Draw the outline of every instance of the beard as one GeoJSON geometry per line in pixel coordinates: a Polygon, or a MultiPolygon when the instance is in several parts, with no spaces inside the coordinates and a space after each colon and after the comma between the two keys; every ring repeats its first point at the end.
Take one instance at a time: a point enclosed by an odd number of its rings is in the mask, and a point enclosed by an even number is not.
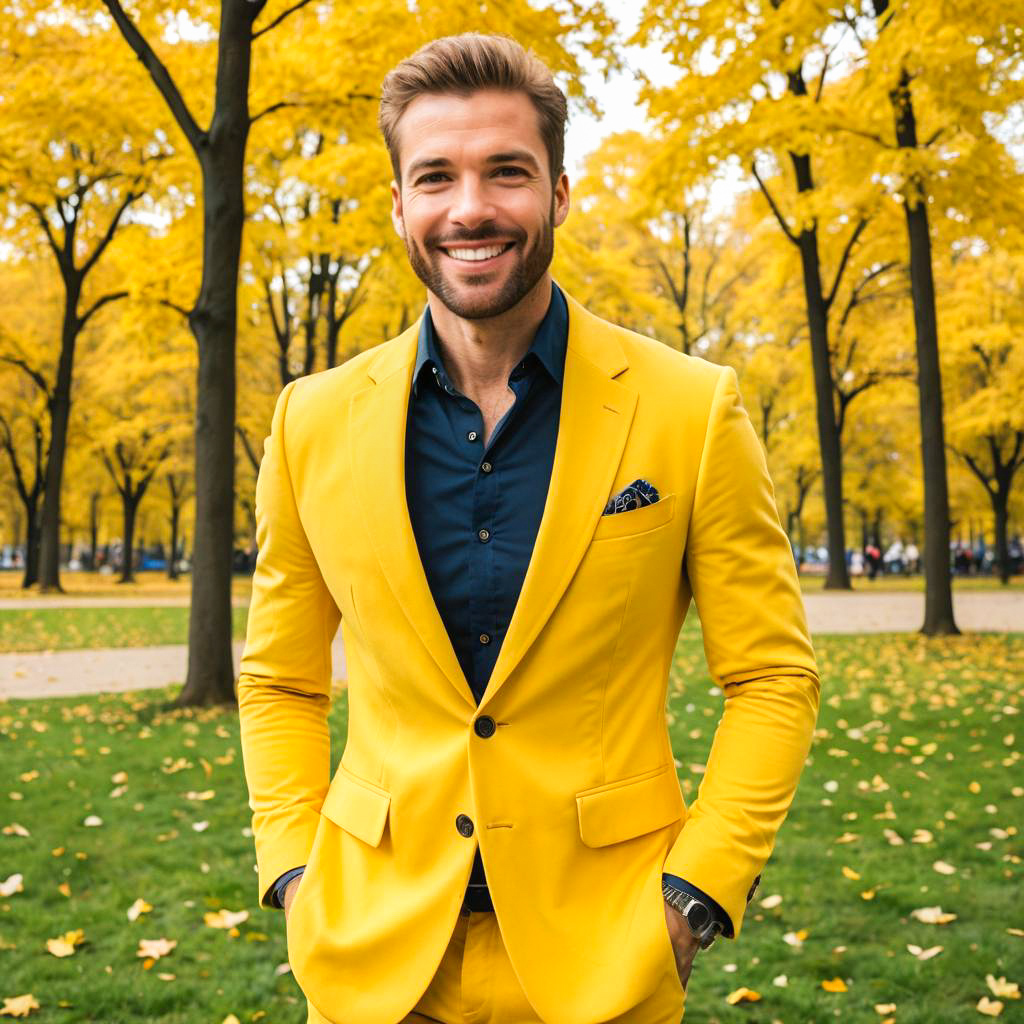
{"type": "Polygon", "coordinates": [[[424,285],[454,314],[462,319],[473,320],[496,317],[513,308],[535,287],[549,267],[553,257],[553,231],[554,197],[551,208],[535,242],[529,249],[523,249],[527,234],[520,229],[511,233],[516,237],[511,252],[517,259],[498,290],[474,297],[473,291],[486,292],[485,280],[496,271],[466,276],[463,284],[453,284],[445,276],[441,263],[450,258],[439,249],[441,245],[453,247],[461,243],[477,243],[499,238],[508,239],[509,231],[500,232],[496,227],[488,227],[480,231],[461,235],[456,239],[444,238],[424,239],[425,252],[414,240],[406,238],[406,248],[411,267],[424,285]]]}

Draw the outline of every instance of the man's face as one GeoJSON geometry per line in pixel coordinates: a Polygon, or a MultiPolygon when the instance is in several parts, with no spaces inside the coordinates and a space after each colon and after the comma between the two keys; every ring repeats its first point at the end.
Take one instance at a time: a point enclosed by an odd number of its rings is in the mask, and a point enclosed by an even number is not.
{"type": "Polygon", "coordinates": [[[402,182],[392,184],[393,222],[407,249],[411,265],[422,282],[454,315],[471,320],[497,316],[512,308],[529,293],[546,272],[553,254],[553,229],[564,221],[568,211],[568,181],[564,172],[552,188],[547,153],[540,132],[538,115],[527,95],[517,92],[481,91],[466,97],[446,94],[420,96],[407,107],[397,127],[402,182]]]}

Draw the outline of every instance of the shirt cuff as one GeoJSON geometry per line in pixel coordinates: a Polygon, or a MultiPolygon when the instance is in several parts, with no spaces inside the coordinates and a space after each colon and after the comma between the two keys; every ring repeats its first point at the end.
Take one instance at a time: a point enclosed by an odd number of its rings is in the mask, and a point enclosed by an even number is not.
{"type": "Polygon", "coordinates": [[[271,901],[274,906],[281,909],[284,907],[283,898],[285,888],[290,881],[304,872],[305,866],[301,866],[290,870],[281,875],[274,884],[272,888],[272,892],[271,901]]]}
{"type": "Polygon", "coordinates": [[[731,918],[719,903],[699,888],[672,874],[663,873],[663,879],[673,887],[680,890],[694,898],[698,898],[708,906],[714,918],[722,924],[722,935],[727,938],[731,938],[735,935],[731,918]]]}

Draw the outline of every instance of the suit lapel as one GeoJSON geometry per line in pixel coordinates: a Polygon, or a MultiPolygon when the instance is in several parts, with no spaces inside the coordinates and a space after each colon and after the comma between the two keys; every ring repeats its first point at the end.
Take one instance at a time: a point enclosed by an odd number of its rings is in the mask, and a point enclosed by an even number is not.
{"type": "Polygon", "coordinates": [[[409,516],[405,483],[405,440],[409,398],[419,327],[418,321],[370,366],[369,374],[377,383],[354,394],[351,398],[348,437],[354,479],[374,550],[389,584],[404,613],[436,663],[460,695],[475,709],[476,703],[430,591],[409,516]]]}
{"type": "Polygon", "coordinates": [[[567,295],[569,310],[569,332],[557,439],[550,483],[539,529],[520,595],[505,638],[480,705],[487,705],[512,673],[554,611],[586,551],[618,469],[633,418],[637,398],[636,391],[612,379],[629,365],[612,326],[591,314],[567,295]]]}
{"type": "MultiPolygon", "coordinates": [[[[481,710],[508,679],[554,611],[585,552],[617,472],[638,400],[634,390],[612,379],[629,365],[612,326],[591,314],[568,295],[569,329],[558,433],[550,483],[539,529],[520,595],[501,650],[480,705],[481,710]]],[[[473,709],[477,706],[431,593],[411,525],[405,487],[405,439],[409,397],[420,322],[415,323],[367,368],[375,384],[352,395],[347,434],[354,477],[376,557],[405,615],[448,680],[473,709]]]]}

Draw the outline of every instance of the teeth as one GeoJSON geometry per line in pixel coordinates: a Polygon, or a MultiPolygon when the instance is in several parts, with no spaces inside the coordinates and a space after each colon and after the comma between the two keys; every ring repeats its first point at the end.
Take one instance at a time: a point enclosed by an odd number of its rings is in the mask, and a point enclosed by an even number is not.
{"type": "Polygon", "coordinates": [[[471,261],[480,261],[495,257],[503,252],[506,247],[505,245],[497,245],[484,248],[473,249],[465,248],[451,249],[447,250],[448,254],[455,259],[471,261]]]}

